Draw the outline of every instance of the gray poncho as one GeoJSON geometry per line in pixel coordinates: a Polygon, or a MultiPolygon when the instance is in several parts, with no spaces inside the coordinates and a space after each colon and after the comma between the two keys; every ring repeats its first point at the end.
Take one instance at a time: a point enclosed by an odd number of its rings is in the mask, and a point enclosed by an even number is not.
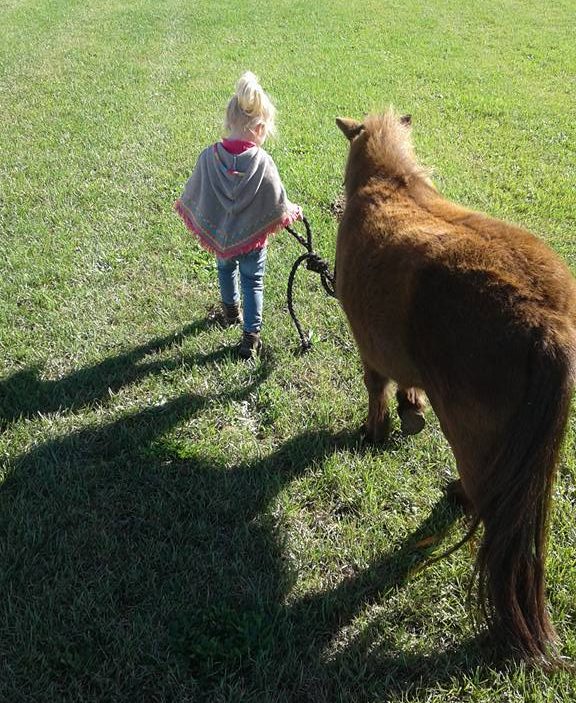
{"type": "Polygon", "coordinates": [[[196,235],[203,246],[223,259],[249,252],[265,245],[269,235],[302,217],[301,208],[289,201],[272,158],[261,148],[254,146],[237,155],[232,155],[219,143],[206,148],[202,153],[180,199],[176,201],[175,208],[189,229],[196,235]]]}

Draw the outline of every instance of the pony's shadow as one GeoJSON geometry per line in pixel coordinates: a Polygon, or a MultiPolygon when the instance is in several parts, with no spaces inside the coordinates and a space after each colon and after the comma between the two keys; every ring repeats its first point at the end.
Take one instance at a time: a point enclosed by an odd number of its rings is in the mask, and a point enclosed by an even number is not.
{"type": "MultiPolygon", "coordinates": [[[[355,617],[372,604],[385,600],[388,593],[404,586],[420,568],[425,567],[438,541],[463,513],[450,497],[442,496],[425,521],[394,550],[334,588],[304,597],[287,606],[280,601],[254,609],[244,603],[238,608],[214,602],[200,615],[185,611],[184,623],[178,631],[177,643],[188,662],[190,672],[209,688],[211,682],[226,677],[230,671],[240,672],[243,682],[262,677],[262,672],[252,671],[253,666],[263,667],[258,650],[275,642],[269,664],[271,673],[281,669],[290,688],[275,692],[287,700],[314,702],[365,700],[386,700],[388,696],[412,689],[427,689],[490,664],[496,666],[498,662],[482,634],[438,654],[422,655],[408,653],[399,648],[393,636],[382,639],[377,623],[367,627],[334,656],[326,655],[330,645],[355,617]],[[240,638],[231,654],[228,647],[231,630],[243,630],[247,632],[240,638]]],[[[356,436],[343,435],[335,439],[335,446],[358,446],[356,436]]]]}
{"type": "MultiPolygon", "coordinates": [[[[393,636],[382,642],[377,623],[366,628],[333,658],[327,652],[342,630],[370,605],[385,601],[388,593],[404,586],[431,558],[450,528],[464,513],[448,492],[439,499],[426,519],[398,547],[333,588],[285,603],[295,575],[280,567],[285,561],[277,545],[266,539],[269,554],[256,566],[247,561],[245,567],[257,571],[266,568],[274,588],[262,589],[255,601],[227,593],[218,587],[218,579],[211,579],[211,595],[200,610],[194,601],[181,609],[171,624],[172,650],[183,666],[202,686],[208,700],[217,693],[210,687],[226,684],[232,688],[238,683],[248,687],[252,681],[271,680],[267,687],[279,700],[320,702],[357,700],[359,682],[369,676],[373,700],[385,700],[387,696],[413,688],[429,688],[488,665],[498,666],[500,662],[482,633],[437,655],[414,654],[401,650],[393,636]],[[282,671],[286,689],[277,683],[277,671],[282,671]]],[[[252,483],[252,476],[268,476],[274,489],[263,493],[251,506],[246,515],[248,522],[261,512],[285,482],[296,478],[315,462],[327,459],[332,452],[342,449],[362,452],[366,446],[359,432],[332,435],[321,432],[310,432],[293,439],[268,458],[239,468],[242,482],[252,483]]],[[[210,473],[217,467],[206,467],[210,473]]]]}
{"type": "Polygon", "coordinates": [[[419,572],[425,569],[440,541],[463,512],[449,495],[444,495],[434,506],[429,516],[395,549],[331,590],[303,598],[285,612],[291,631],[297,633],[298,640],[306,647],[312,682],[320,688],[311,694],[309,682],[304,688],[302,700],[342,701],[359,700],[386,700],[390,695],[404,693],[410,689],[425,690],[489,665],[496,667],[502,663],[498,652],[492,648],[484,633],[480,633],[442,652],[428,655],[406,652],[399,647],[393,634],[383,637],[377,621],[367,626],[334,655],[326,655],[330,645],[340,631],[348,626],[361,611],[373,604],[386,601],[387,594],[405,586],[419,572]],[[361,681],[365,692],[357,698],[361,681]]]}
{"type": "Polygon", "coordinates": [[[123,388],[148,376],[159,374],[185,363],[201,365],[235,358],[234,347],[222,347],[208,354],[198,354],[166,360],[156,359],[146,361],[146,357],[162,353],[180,345],[185,339],[218,326],[218,319],[211,317],[187,325],[178,332],[155,338],[124,353],[107,358],[93,365],[81,368],[57,380],[44,380],[40,378],[41,370],[38,366],[30,366],[0,380],[0,430],[20,418],[31,418],[40,414],[64,411],[74,411],[92,404],[104,405],[110,401],[111,396],[123,388]]]}
{"type": "MultiPolygon", "coordinates": [[[[0,576],[1,591],[21,595],[0,605],[1,634],[6,651],[19,652],[18,632],[27,631],[28,647],[40,667],[38,682],[73,687],[87,696],[95,681],[123,683],[102,685],[101,698],[132,700],[140,684],[126,674],[145,660],[147,697],[151,700],[168,700],[176,688],[194,692],[198,700],[217,700],[226,685],[232,690],[269,691],[273,700],[326,701],[357,699],[359,669],[369,667],[372,687],[381,697],[410,684],[428,686],[477,665],[482,660],[473,641],[441,655],[442,665],[401,652],[393,641],[370,649],[370,631],[365,631],[330,660],[324,654],[341,630],[369,605],[384,598],[389,589],[402,587],[415,569],[429,556],[424,540],[447,529],[460,513],[443,497],[417,531],[394,550],[334,588],[293,601],[289,597],[296,576],[286,559],[281,532],[272,515],[271,504],[286,486],[338,450],[363,451],[358,434],[313,430],[294,437],[265,457],[226,466],[208,447],[180,446],[170,433],[175,427],[193,420],[216,402],[241,401],[250,397],[271,370],[262,362],[249,385],[233,391],[206,396],[188,394],[100,426],[88,427],[36,446],[11,462],[0,490],[0,548],[9,567],[0,576]],[[126,613],[130,614],[130,647],[124,646],[126,613]]],[[[29,664],[15,655],[13,667],[22,677],[29,664]]]]}

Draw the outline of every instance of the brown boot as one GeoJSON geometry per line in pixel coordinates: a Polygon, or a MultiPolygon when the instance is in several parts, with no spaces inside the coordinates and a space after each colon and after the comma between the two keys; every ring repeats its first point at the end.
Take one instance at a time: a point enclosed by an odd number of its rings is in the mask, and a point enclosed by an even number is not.
{"type": "Polygon", "coordinates": [[[259,356],[262,348],[262,344],[259,332],[248,332],[244,331],[242,339],[240,343],[239,352],[241,358],[246,359],[250,359],[259,356]]]}
{"type": "Polygon", "coordinates": [[[239,304],[230,304],[222,303],[223,317],[224,321],[224,325],[227,327],[237,325],[241,325],[243,321],[242,315],[240,309],[239,304]]]}

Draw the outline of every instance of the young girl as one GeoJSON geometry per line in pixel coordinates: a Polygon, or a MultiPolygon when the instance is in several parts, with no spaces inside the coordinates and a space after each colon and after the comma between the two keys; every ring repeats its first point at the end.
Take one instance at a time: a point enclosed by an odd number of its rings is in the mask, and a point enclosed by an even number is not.
{"type": "Polygon", "coordinates": [[[247,359],[260,353],[263,299],[263,284],[268,236],[303,216],[301,209],[289,201],[273,160],[261,147],[268,135],[275,131],[275,108],[253,73],[245,72],[237,83],[235,93],[228,104],[225,121],[227,138],[203,150],[181,197],[174,206],[190,231],[196,235],[201,245],[216,255],[220,293],[226,324],[243,324],[243,335],[240,345],[240,356],[247,359]],[[242,294],[243,318],[240,310],[240,297],[238,285],[238,272],[242,294]]]}

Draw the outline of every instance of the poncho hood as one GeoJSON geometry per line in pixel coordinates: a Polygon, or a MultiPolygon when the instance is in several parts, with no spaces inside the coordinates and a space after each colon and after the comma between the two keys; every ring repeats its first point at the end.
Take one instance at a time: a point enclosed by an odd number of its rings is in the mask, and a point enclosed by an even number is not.
{"type": "Polygon", "coordinates": [[[207,148],[201,153],[193,173],[187,183],[180,199],[176,201],[175,208],[187,226],[198,238],[202,246],[223,258],[227,258],[251,251],[265,245],[270,234],[302,217],[301,209],[289,201],[273,160],[263,149],[255,146],[237,155],[230,154],[219,142],[207,148]]]}

